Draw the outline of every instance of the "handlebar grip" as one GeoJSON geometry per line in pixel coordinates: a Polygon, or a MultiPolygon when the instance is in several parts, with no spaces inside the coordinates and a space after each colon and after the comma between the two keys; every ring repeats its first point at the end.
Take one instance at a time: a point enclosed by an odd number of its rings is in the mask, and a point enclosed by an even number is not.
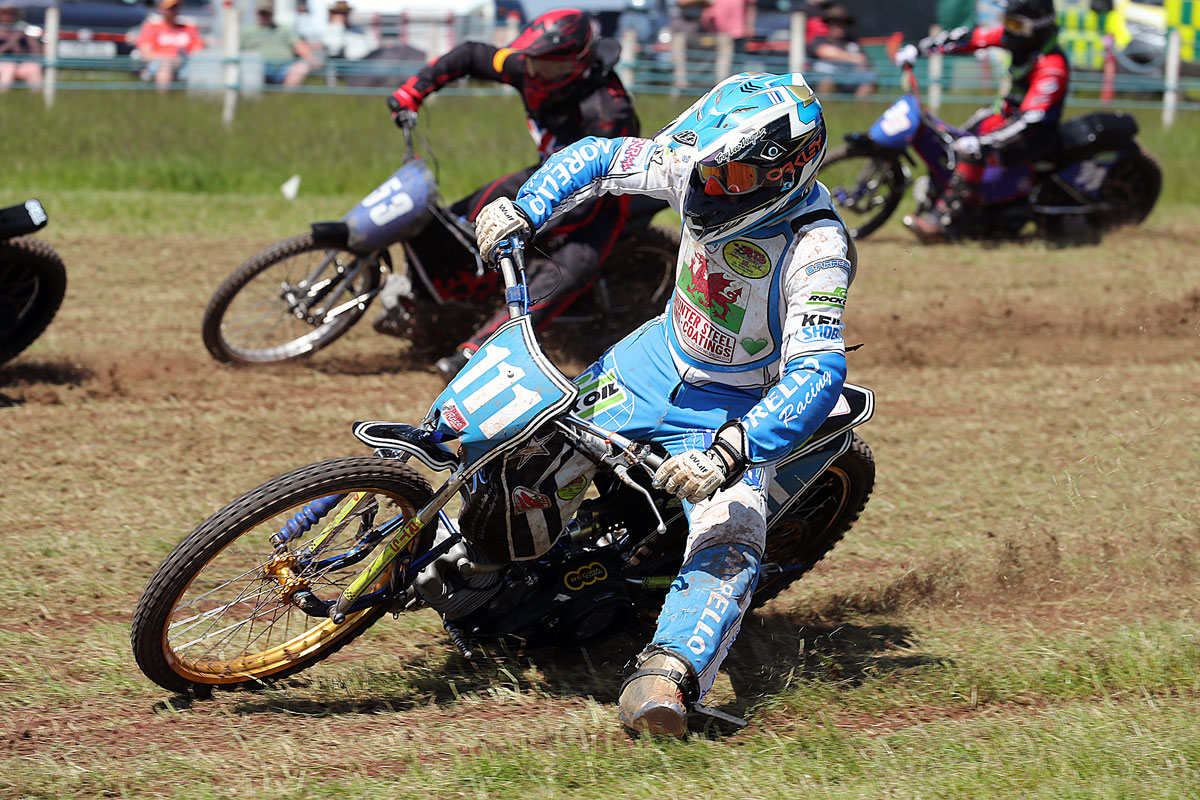
{"type": "Polygon", "coordinates": [[[659,469],[666,459],[654,453],[647,453],[644,457],[644,461],[645,465],[655,471],[659,469]]]}

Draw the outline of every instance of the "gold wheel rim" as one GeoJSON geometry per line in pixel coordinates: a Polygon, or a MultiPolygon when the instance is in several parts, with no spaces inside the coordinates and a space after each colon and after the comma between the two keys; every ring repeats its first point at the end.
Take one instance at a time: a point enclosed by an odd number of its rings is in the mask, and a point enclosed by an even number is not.
{"type": "MultiPolygon", "coordinates": [[[[169,667],[180,676],[195,683],[214,685],[228,685],[269,677],[309,659],[357,630],[374,607],[347,614],[341,625],[325,619],[288,640],[254,653],[245,654],[229,659],[187,658],[175,652],[168,639],[170,628],[169,618],[162,631],[162,651],[169,667]]],[[[263,520],[253,524],[210,557],[178,594],[172,604],[172,615],[199,575],[226,551],[264,522],[263,520]]],[[[411,518],[417,509],[406,497],[375,490],[374,495],[392,500],[405,518],[411,518]]],[[[364,594],[378,589],[390,580],[390,570],[384,572],[364,594]]],[[[409,549],[415,549],[421,537],[415,537],[409,549]]],[[[312,500],[308,499],[295,504],[291,509],[312,500]]],[[[291,611],[303,614],[298,607],[292,607],[291,611]]]]}

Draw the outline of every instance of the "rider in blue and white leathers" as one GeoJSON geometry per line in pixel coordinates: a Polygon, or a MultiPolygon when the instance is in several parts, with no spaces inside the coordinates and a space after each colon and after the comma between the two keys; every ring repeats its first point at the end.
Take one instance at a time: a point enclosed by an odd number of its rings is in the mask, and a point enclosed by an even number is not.
{"type": "Polygon", "coordinates": [[[580,414],[637,440],[658,442],[672,455],[655,476],[658,483],[684,499],[690,526],[683,566],[666,599],[654,638],[621,693],[621,720],[633,730],[683,735],[687,710],[705,695],[738,630],[756,584],[765,541],[766,492],[775,462],[807,439],[833,408],[846,376],[842,316],[856,261],[854,245],[815,174],[825,153],[826,133],[820,105],[801,75],[741,74],[722,82],[653,138],[583,139],[554,155],[523,186],[514,200],[498,199],[480,214],[476,232],[485,255],[507,236],[526,237],[577,204],[601,194],[644,193],[670,202],[684,221],[674,292],[665,313],[626,337],[587,370],[586,378],[618,386],[580,414]]]}

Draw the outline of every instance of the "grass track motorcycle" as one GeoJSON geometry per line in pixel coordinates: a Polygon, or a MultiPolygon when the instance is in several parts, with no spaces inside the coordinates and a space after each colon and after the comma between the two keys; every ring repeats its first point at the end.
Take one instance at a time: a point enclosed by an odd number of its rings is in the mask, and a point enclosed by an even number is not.
{"type": "MultiPolygon", "coordinates": [[[[312,223],[309,232],[274,243],[245,261],[219,285],[205,309],[201,331],[205,346],[215,360],[245,365],[284,362],[304,358],[336,341],[364,315],[373,300],[397,279],[407,336],[420,348],[443,351],[456,342],[455,332],[467,335],[496,309],[498,281],[479,259],[473,224],[453,214],[440,203],[436,179],[427,159],[417,158],[413,140],[415,117],[403,127],[406,150],[403,166],[338,221],[312,223]],[[449,234],[447,245],[464,250],[457,262],[474,260],[477,267],[446,278],[435,275],[437,265],[424,265],[409,241],[429,225],[442,225],[449,234]],[[398,271],[388,248],[400,244],[404,254],[404,269],[398,271]]],[[[656,201],[632,204],[629,223],[593,286],[553,321],[590,324],[589,337],[599,328],[611,342],[661,310],[671,290],[679,235],[649,225],[653,215],[667,206],[656,201]]]]}
{"type": "MultiPolygon", "coordinates": [[[[206,695],[214,688],[253,687],[305,670],[348,644],[388,612],[407,613],[422,608],[431,596],[452,641],[470,658],[472,643],[515,637],[526,644],[572,648],[638,618],[654,618],[681,564],[688,524],[679,500],[651,487],[651,477],[663,460],[661,450],[602,428],[586,418],[596,386],[575,383],[558,371],[541,350],[529,319],[521,245],[515,238],[502,243],[499,260],[510,318],[439,395],[421,425],[374,421],[354,423],[354,435],[375,450],[371,456],[342,458],[301,467],[253,489],[209,517],[173,550],[150,579],[133,615],[131,642],[138,665],[149,679],[171,692],[206,695]],[[478,556],[489,545],[464,539],[467,521],[484,496],[512,499],[489,524],[510,525],[523,510],[539,506],[538,491],[555,492],[560,499],[581,498],[554,545],[541,555],[521,560],[478,556]],[[556,436],[562,451],[543,456],[549,483],[511,487],[503,470],[545,447],[548,435],[556,436]],[[591,488],[558,472],[573,460],[595,465],[591,488]],[[412,459],[449,476],[436,490],[411,464],[412,459]],[[443,509],[457,494],[463,497],[463,513],[453,520],[443,509]],[[434,564],[454,564],[457,571],[429,569],[434,564]]],[[[762,571],[753,601],[757,605],[775,597],[825,556],[857,519],[871,495],[875,471],[871,451],[854,430],[874,414],[873,392],[846,383],[836,407],[812,437],[779,462],[769,490],[768,527],[762,571]]]]}
{"type": "MultiPolygon", "coordinates": [[[[1025,165],[987,165],[981,189],[982,205],[955,225],[964,238],[1015,239],[1032,223],[1038,236],[1055,239],[1062,237],[1095,240],[1106,228],[1142,222],[1155,206],[1163,178],[1157,161],[1135,139],[1137,120],[1122,112],[1095,112],[1063,122],[1059,128],[1059,145],[1049,158],[1033,163],[1032,191],[1028,191],[1029,171],[1025,165]]],[[[863,239],[883,225],[897,209],[909,185],[915,183],[918,215],[930,210],[955,169],[953,142],[967,132],[940,120],[923,107],[911,66],[904,68],[913,91],[894,102],[866,132],[847,134],[845,144],[830,150],[819,174],[855,239],[863,239]],[[917,164],[908,150],[913,150],[929,172],[914,182],[911,169],[917,164]]]]}
{"type": "Polygon", "coordinates": [[[59,255],[49,244],[27,236],[44,227],[48,221],[48,216],[38,199],[31,199],[22,204],[0,209],[0,365],[18,355],[44,332],[60,308],[66,292],[66,269],[59,255]]]}

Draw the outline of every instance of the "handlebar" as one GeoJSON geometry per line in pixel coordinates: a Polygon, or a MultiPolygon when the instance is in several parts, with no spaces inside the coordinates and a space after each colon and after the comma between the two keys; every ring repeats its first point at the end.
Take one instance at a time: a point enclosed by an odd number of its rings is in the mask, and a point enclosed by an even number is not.
{"type": "Polygon", "coordinates": [[[519,237],[511,237],[497,244],[493,256],[496,268],[501,272],[505,285],[505,298],[510,318],[514,318],[528,314],[529,306],[529,297],[525,279],[524,244],[519,237]]]}

